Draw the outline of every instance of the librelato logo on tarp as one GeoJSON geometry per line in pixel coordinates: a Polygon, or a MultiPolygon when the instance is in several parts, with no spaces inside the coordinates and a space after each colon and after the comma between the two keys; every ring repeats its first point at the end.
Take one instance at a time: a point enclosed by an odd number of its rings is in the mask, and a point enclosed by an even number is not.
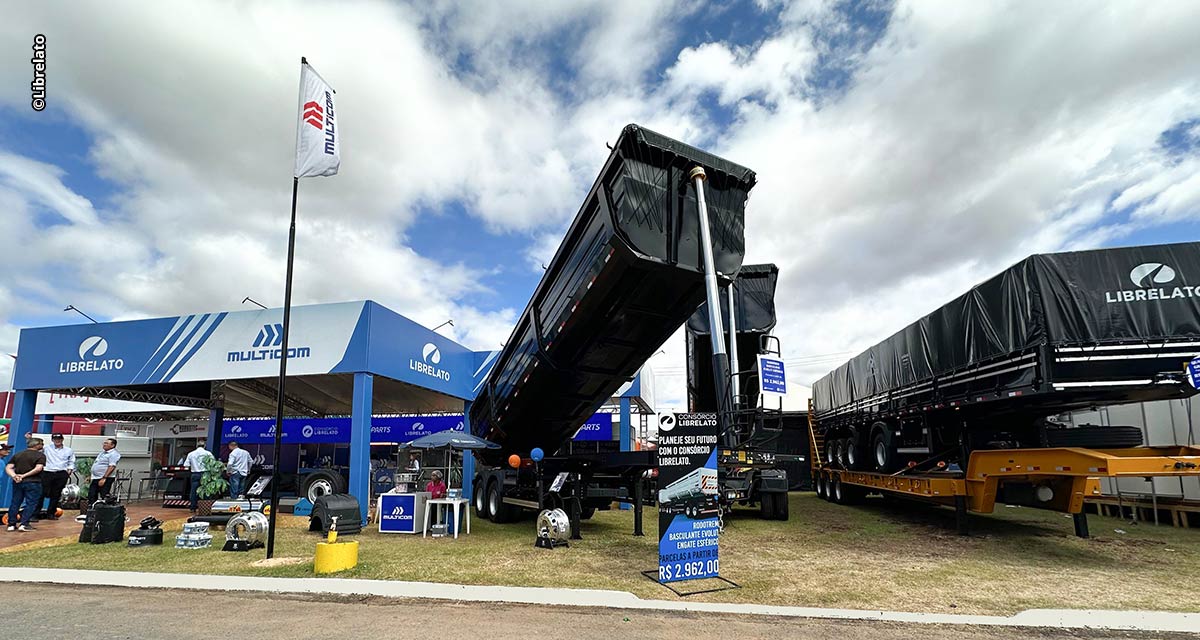
{"type": "Polygon", "coordinates": [[[450,372],[438,367],[441,360],[441,356],[439,348],[432,343],[428,343],[423,346],[421,360],[410,359],[410,369],[422,374],[449,382],[451,378],[450,372]]]}
{"type": "Polygon", "coordinates": [[[123,368],[124,360],[119,358],[106,359],[102,357],[107,354],[109,347],[107,340],[99,336],[91,336],[81,342],[78,348],[79,360],[71,361],[61,361],[59,367],[60,373],[90,372],[97,371],[118,370],[123,368]]]}
{"type": "Polygon", "coordinates": [[[1134,267],[1129,274],[1129,281],[1137,288],[1106,292],[1105,296],[1108,303],[1123,303],[1190,298],[1200,295],[1200,288],[1181,284],[1177,286],[1160,286],[1173,284],[1179,275],[1175,269],[1163,263],[1147,262],[1134,267]]]}

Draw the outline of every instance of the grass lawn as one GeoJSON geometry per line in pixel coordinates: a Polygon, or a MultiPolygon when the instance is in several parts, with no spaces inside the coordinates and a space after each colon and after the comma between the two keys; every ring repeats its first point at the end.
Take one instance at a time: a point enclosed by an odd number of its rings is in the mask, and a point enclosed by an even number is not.
{"type": "MultiPolygon", "coordinates": [[[[1192,577],[1200,564],[1200,531],[1131,523],[1091,515],[1092,540],[1075,539],[1069,517],[1026,508],[999,508],[994,515],[972,517],[972,537],[955,536],[951,510],[875,500],[857,507],[838,507],[806,493],[791,495],[791,522],[760,522],[751,511],[733,513],[721,538],[722,575],[742,585],[742,589],[692,596],[689,600],[963,613],[1008,614],[1028,608],[1083,608],[1200,611],[1200,595],[1192,577]]],[[[355,537],[360,543],[360,565],[341,577],[479,584],[617,589],[648,598],[671,599],[676,596],[639,574],[657,566],[656,512],[647,509],[647,537],[632,538],[632,512],[600,512],[583,526],[584,539],[552,552],[533,547],[533,519],[505,526],[474,520],[471,535],[456,540],[380,534],[371,530],[355,537]]],[[[311,563],[267,568],[250,566],[265,552],[225,553],[218,550],[224,536],[216,531],[213,549],[175,550],[170,532],[163,547],[131,549],[121,545],[82,545],[66,538],[0,553],[0,566],[46,567],[299,577],[312,575],[311,563]]],[[[312,556],[319,535],[306,532],[306,520],[285,516],[277,538],[277,556],[312,556]]]]}

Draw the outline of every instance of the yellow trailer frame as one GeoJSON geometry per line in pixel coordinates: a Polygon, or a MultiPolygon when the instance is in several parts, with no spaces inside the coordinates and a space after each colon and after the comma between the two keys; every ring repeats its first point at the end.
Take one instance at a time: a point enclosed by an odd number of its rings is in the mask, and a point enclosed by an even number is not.
{"type": "Polygon", "coordinates": [[[811,410],[809,425],[814,482],[820,487],[834,487],[843,482],[861,492],[886,492],[910,498],[954,506],[958,514],[959,533],[967,533],[966,513],[992,513],[1002,486],[1008,483],[1026,484],[1041,491],[1038,507],[1074,515],[1076,535],[1088,537],[1086,515],[1083,511],[1085,498],[1100,495],[1099,478],[1187,476],[1200,476],[1200,447],[1144,447],[1120,449],[1051,448],[991,450],[972,451],[965,471],[925,471],[906,469],[890,474],[844,469],[822,458],[821,438],[817,436],[811,410]]]}

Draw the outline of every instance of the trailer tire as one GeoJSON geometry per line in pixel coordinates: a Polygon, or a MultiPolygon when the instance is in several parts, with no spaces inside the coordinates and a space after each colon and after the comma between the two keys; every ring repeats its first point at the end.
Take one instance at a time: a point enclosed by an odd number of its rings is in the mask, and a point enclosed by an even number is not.
{"type": "Polygon", "coordinates": [[[837,466],[841,468],[845,468],[845,439],[837,439],[834,444],[834,459],[837,466]]]}
{"type": "Polygon", "coordinates": [[[890,434],[885,428],[877,431],[872,441],[872,463],[876,471],[883,473],[890,473],[896,467],[897,461],[897,453],[890,434]]]}
{"type": "Polygon", "coordinates": [[[1142,430],[1134,426],[1113,426],[1083,425],[1083,426],[1063,428],[1046,428],[1045,433],[1046,447],[1075,447],[1100,449],[1113,448],[1130,448],[1142,446],[1143,442],[1142,430]]]}
{"type": "Polygon", "coordinates": [[[789,518],[789,493],[780,493],[778,494],[773,494],[776,496],[775,501],[774,520],[781,521],[787,521],[789,518]]]}
{"type": "Polygon", "coordinates": [[[829,488],[830,496],[830,501],[836,504],[846,504],[843,500],[843,487],[839,476],[834,476],[830,481],[829,488]]]}
{"type": "Polygon", "coordinates": [[[488,496],[488,510],[491,517],[491,521],[498,524],[504,524],[511,520],[511,513],[510,506],[503,503],[502,497],[502,493],[496,480],[492,480],[489,484],[487,496],[488,496]]]}
{"type": "Polygon", "coordinates": [[[760,517],[765,520],[769,520],[774,519],[775,509],[776,511],[775,500],[775,494],[771,493],[762,493],[760,496],[760,517]]]}
{"type": "Polygon", "coordinates": [[[486,490],[481,488],[483,484],[482,479],[477,478],[473,484],[474,492],[474,506],[476,518],[490,520],[490,513],[488,510],[488,498],[486,490]]]}
{"type": "Polygon", "coordinates": [[[853,470],[857,470],[861,469],[865,466],[864,453],[860,440],[856,433],[852,432],[851,436],[845,439],[845,450],[846,468],[853,470]]]}
{"type": "Polygon", "coordinates": [[[836,453],[836,446],[837,440],[831,439],[826,441],[825,446],[825,463],[832,465],[835,463],[836,453]]]}
{"type": "Polygon", "coordinates": [[[823,500],[827,499],[826,494],[825,478],[823,474],[817,476],[815,483],[815,492],[818,497],[823,500]]]}

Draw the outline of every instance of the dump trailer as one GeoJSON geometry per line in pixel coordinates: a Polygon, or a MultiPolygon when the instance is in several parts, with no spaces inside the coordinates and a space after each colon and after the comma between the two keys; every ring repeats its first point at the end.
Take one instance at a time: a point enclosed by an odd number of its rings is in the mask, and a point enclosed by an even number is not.
{"type": "Polygon", "coordinates": [[[641,481],[655,464],[654,452],[640,451],[593,455],[557,455],[579,427],[681,326],[705,298],[705,272],[693,170],[700,166],[708,177],[703,183],[715,268],[723,283],[740,270],[744,252],[744,208],[756,176],[748,169],[634,124],[624,129],[470,409],[471,432],[500,445],[500,449],[480,452],[475,506],[479,515],[499,522],[513,518],[518,510],[562,505],[584,518],[593,510],[618,502],[637,502],[650,494],[641,481]],[[543,451],[546,458],[536,464],[531,458],[534,448],[543,451]],[[515,455],[520,461],[515,469],[508,463],[515,455]]]}
{"type": "Polygon", "coordinates": [[[1200,450],[1186,447],[1163,449],[1143,447],[1139,429],[1119,426],[1063,428],[1047,418],[1078,408],[1190,396],[1196,392],[1184,374],[1188,362],[1200,352],[1200,242],[1035,255],[1025,259],[859,355],[814,383],[809,418],[817,492],[834,502],[852,502],[871,492],[895,493],[955,505],[963,528],[967,511],[989,513],[997,501],[1076,513],[1076,533],[1087,535],[1081,502],[1099,493],[1097,477],[1197,475],[1200,450]]]}
{"type": "MultiPolygon", "coordinates": [[[[774,298],[779,270],[775,264],[744,265],[738,273],[730,291],[728,287],[719,298],[721,317],[731,321],[725,327],[726,334],[732,331],[733,339],[725,338],[730,345],[732,376],[736,382],[729,426],[733,431],[719,450],[720,504],[726,511],[736,505],[758,505],[762,518],[788,520],[788,477],[784,465],[797,457],[780,451],[779,447],[783,426],[781,400],[772,408],[760,397],[757,364],[757,355],[770,353],[779,354],[779,341],[770,335],[777,322],[774,298]]],[[[689,410],[696,412],[715,412],[721,409],[714,380],[716,373],[713,369],[710,321],[706,302],[689,319],[686,327],[687,383],[689,410]]]]}

